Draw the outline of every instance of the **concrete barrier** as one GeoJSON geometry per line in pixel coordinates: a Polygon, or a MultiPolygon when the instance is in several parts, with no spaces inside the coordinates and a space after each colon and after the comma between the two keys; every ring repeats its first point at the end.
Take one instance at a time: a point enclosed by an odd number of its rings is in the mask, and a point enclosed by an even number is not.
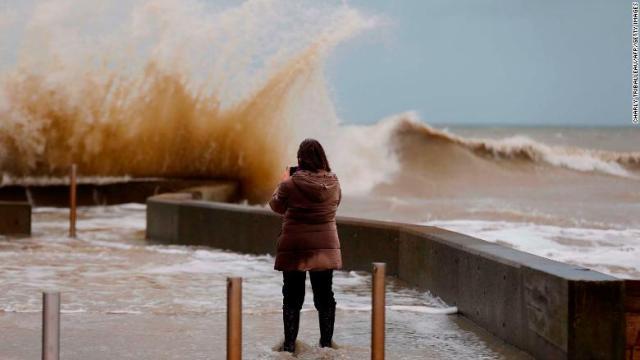
{"type": "MultiPolygon", "coordinates": [[[[77,186],[77,206],[109,205],[127,203],[144,203],[148,197],[164,193],[183,192],[193,193],[196,198],[205,200],[231,202],[238,201],[241,197],[239,184],[235,181],[225,180],[205,179],[201,180],[193,179],[131,179],[126,181],[100,182],[95,183],[79,182],[77,186]]],[[[46,184],[32,183],[34,184],[13,184],[0,186],[0,200],[29,202],[32,206],[50,206],[69,207],[69,183],[46,184]]]]}
{"type": "Polygon", "coordinates": [[[625,283],[626,302],[625,300],[626,320],[626,330],[627,332],[626,337],[627,341],[626,346],[626,359],[631,360],[640,360],[640,280],[627,280],[625,283]]]}
{"type": "MultiPolygon", "coordinates": [[[[387,274],[396,276],[413,286],[430,291],[448,303],[457,306],[461,314],[500,338],[540,359],[623,359],[625,352],[625,281],[581,267],[557,262],[435,227],[423,226],[338,217],[338,229],[342,247],[344,269],[369,271],[372,262],[387,262],[387,274]]],[[[257,254],[274,253],[276,239],[280,231],[281,217],[264,208],[190,200],[188,194],[175,197],[152,197],[147,200],[147,238],[169,244],[203,245],[240,252],[257,254]]]]}
{"type": "Polygon", "coordinates": [[[25,202],[16,202],[0,201],[0,235],[31,235],[31,207],[29,203],[25,202]]]}

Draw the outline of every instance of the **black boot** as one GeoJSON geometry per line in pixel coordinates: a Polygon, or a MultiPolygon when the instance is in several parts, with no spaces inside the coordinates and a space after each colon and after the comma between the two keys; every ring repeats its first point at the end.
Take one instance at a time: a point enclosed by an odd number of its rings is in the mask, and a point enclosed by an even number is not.
{"type": "Polygon", "coordinates": [[[328,308],[318,312],[320,331],[321,336],[320,339],[320,347],[332,347],[332,338],[334,329],[335,315],[335,304],[328,308]]]}
{"type": "Polygon", "coordinates": [[[284,341],[282,351],[291,352],[292,354],[295,350],[295,344],[298,332],[299,326],[300,310],[285,308],[287,307],[283,307],[283,313],[284,335],[284,341]]]}

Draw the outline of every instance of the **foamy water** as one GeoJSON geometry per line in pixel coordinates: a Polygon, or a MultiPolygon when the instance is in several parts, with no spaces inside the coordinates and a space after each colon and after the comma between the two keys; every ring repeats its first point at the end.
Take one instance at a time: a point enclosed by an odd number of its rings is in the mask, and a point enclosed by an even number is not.
{"type": "Polygon", "coordinates": [[[558,261],[582,266],[623,278],[640,278],[640,228],[612,229],[555,226],[521,222],[474,220],[434,220],[424,224],[436,226],[463,233],[485,240],[558,261]]]}
{"type": "MultiPolygon", "coordinates": [[[[37,208],[34,215],[34,236],[26,239],[13,240],[5,239],[2,243],[3,270],[7,276],[2,279],[2,287],[7,290],[0,295],[0,312],[36,312],[41,310],[40,290],[58,290],[66,294],[62,311],[75,312],[182,314],[191,313],[203,314],[224,311],[226,304],[226,277],[239,275],[245,278],[244,301],[248,312],[280,312],[281,273],[273,269],[274,259],[268,255],[260,256],[246,255],[212,249],[178,246],[148,245],[144,239],[145,219],[145,205],[130,205],[88,208],[82,211],[78,227],[79,239],[69,239],[66,235],[66,210],[49,208],[37,208]]],[[[337,272],[334,281],[340,307],[355,311],[368,311],[370,304],[370,278],[367,273],[337,272]]],[[[428,312],[433,308],[433,312],[456,312],[427,293],[420,293],[398,287],[388,298],[392,310],[396,305],[400,311],[428,312]]],[[[305,309],[313,309],[312,304],[307,303],[305,309]]]]}
{"type": "MultiPolygon", "coordinates": [[[[273,269],[274,259],[270,256],[247,255],[199,247],[154,245],[144,239],[145,205],[128,204],[119,206],[80,208],[77,239],[67,238],[67,209],[35,208],[33,216],[33,236],[25,238],[0,238],[0,327],[4,340],[0,342],[0,353],[11,358],[22,358],[35,352],[26,345],[38,335],[42,291],[50,290],[62,292],[63,334],[63,346],[71,358],[82,358],[91,350],[91,358],[102,359],[117,354],[121,358],[153,358],[154,350],[144,351],[143,346],[165,348],[165,358],[184,358],[184,346],[188,346],[191,358],[211,358],[212,342],[224,346],[224,331],[198,333],[199,329],[222,323],[226,309],[226,277],[243,276],[243,311],[245,324],[250,327],[246,332],[246,351],[251,358],[278,358],[284,356],[272,350],[281,339],[281,273],[273,269]],[[141,331],[153,333],[157,343],[150,339],[134,343],[127,339],[141,331]],[[115,350],[113,341],[125,341],[130,348],[142,347],[122,354],[115,350]],[[100,335],[119,329],[115,337],[100,335]],[[171,346],[161,338],[171,336],[171,346]],[[102,351],[93,344],[103,344],[102,351]]],[[[456,310],[430,294],[409,289],[388,277],[387,306],[389,358],[457,357],[500,358],[508,354],[523,355],[503,346],[455,315],[456,310]]],[[[370,326],[371,282],[370,273],[337,271],[334,277],[334,289],[338,305],[335,341],[342,347],[337,350],[321,350],[315,347],[317,327],[308,280],[300,340],[301,358],[334,358],[357,359],[367,356],[370,326]]]]}

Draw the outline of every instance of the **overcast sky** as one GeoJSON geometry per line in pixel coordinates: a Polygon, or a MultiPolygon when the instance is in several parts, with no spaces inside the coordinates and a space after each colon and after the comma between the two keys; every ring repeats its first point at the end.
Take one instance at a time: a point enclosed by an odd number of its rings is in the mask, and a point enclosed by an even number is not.
{"type": "Polygon", "coordinates": [[[346,122],[372,122],[389,115],[408,110],[417,110],[423,119],[430,123],[553,125],[631,125],[630,75],[631,49],[631,1],[575,0],[454,0],[349,0],[349,4],[366,12],[384,16],[390,24],[339,47],[327,66],[339,115],[346,122]]]}

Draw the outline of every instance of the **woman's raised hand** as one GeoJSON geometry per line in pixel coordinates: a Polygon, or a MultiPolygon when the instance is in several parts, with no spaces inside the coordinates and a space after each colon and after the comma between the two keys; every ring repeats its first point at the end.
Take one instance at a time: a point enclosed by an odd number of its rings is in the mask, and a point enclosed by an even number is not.
{"type": "Polygon", "coordinates": [[[290,167],[287,166],[285,169],[284,173],[282,174],[281,179],[283,181],[287,180],[290,176],[290,167]]]}

